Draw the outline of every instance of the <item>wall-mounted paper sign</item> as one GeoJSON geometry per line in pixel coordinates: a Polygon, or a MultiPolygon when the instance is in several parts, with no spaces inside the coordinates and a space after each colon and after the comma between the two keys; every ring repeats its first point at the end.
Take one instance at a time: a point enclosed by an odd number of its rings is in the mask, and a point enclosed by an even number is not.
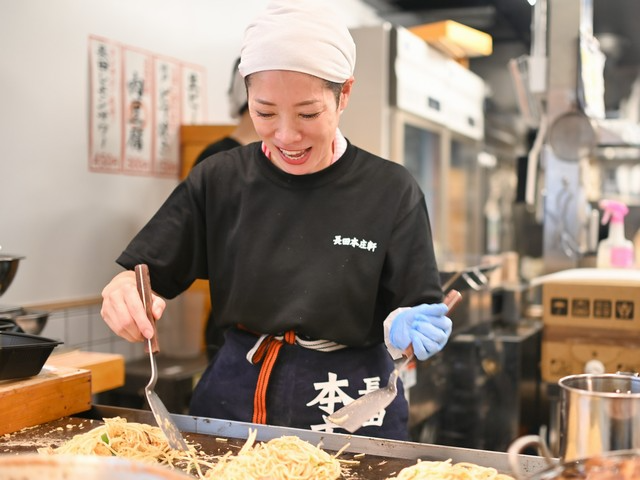
{"type": "Polygon", "coordinates": [[[194,65],[183,65],[182,73],[182,124],[198,124],[203,123],[206,113],[205,104],[206,100],[205,89],[205,69],[194,65]]]}
{"type": "Polygon", "coordinates": [[[181,65],[174,60],[163,58],[156,58],[154,63],[155,89],[154,135],[153,135],[155,159],[154,169],[162,174],[173,175],[178,175],[179,167],[179,140],[178,136],[181,114],[181,100],[180,96],[181,88],[181,65]]]}
{"type": "Polygon", "coordinates": [[[203,67],[191,64],[95,36],[89,37],[90,89],[89,167],[91,171],[172,177],[179,177],[179,140],[178,136],[180,124],[200,124],[206,121],[206,73],[203,67]]]}
{"type": "Polygon", "coordinates": [[[107,40],[91,37],[89,43],[90,101],[89,111],[89,169],[100,171],[120,171],[122,164],[122,127],[121,50],[120,46],[107,40]]]}
{"type": "Polygon", "coordinates": [[[152,169],[153,157],[152,139],[153,127],[153,104],[151,90],[153,86],[153,57],[144,52],[124,47],[123,52],[123,91],[124,137],[123,170],[132,173],[150,173],[152,169]]]}

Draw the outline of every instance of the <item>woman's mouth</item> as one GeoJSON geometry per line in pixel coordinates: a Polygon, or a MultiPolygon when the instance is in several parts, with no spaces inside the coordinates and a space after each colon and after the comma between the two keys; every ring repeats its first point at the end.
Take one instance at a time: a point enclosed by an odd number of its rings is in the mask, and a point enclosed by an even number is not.
{"type": "Polygon", "coordinates": [[[304,163],[307,159],[311,148],[300,150],[286,150],[278,148],[279,151],[284,161],[290,164],[297,165],[304,163]]]}

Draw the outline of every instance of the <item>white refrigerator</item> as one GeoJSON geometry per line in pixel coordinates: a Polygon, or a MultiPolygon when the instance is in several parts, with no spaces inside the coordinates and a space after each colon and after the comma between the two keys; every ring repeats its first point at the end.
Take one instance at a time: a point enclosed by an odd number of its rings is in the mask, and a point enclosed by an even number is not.
{"type": "Polygon", "coordinates": [[[430,215],[439,265],[448,269],[448,263],[463,264],[471,256],[481,255],[483,247],[483,194],[481,170],[478,166],[478,155],[482,150],[484,134],[484,113],[485,84],[482,79],[464,67],[428,45],[425,41],[404,28],[385,23],[381,25],[353,28],[351,32],[357,45],[356,82],[348,106],[342,115],[340,127],[344,135],[355,145],[383,157],[405,165],[412,173],[424,191],[430,215]]]}

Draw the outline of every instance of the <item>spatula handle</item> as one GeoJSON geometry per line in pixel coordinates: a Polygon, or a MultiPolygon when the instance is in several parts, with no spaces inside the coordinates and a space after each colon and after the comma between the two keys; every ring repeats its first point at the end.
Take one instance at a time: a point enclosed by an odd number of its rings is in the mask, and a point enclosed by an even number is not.
{"type": "Polygon", "coordinates": [[[153,328],[153,335],[145,348],[146,351],[150,342],[151,352],[155,353],[159,351],[159,346],[157,336],[156,322],[152,312],[152,294],[149,271],[147,264],[140,264],[135,266],[136,285],[148,318],[153,328]]]}
{"type": "Polygon", "coordinates": [[[459,291],[452,289],[445,296],[443,303],[445,303],[448,307],[449,308],[448,313],[450,313],[454,307],[462,297],[461,293],[459,291]]]}

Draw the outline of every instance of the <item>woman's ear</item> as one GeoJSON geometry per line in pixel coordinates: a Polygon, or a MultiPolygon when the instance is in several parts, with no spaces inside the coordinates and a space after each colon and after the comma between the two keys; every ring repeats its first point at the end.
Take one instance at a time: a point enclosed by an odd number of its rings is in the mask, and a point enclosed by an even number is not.
{"type": "Polygon", "coordinates": [[[340,98],[339,112],[342,113],[346,108],[352,91],[353,85],[356,79],[352,76],[347,80],[343,83],[340,98]]]}

